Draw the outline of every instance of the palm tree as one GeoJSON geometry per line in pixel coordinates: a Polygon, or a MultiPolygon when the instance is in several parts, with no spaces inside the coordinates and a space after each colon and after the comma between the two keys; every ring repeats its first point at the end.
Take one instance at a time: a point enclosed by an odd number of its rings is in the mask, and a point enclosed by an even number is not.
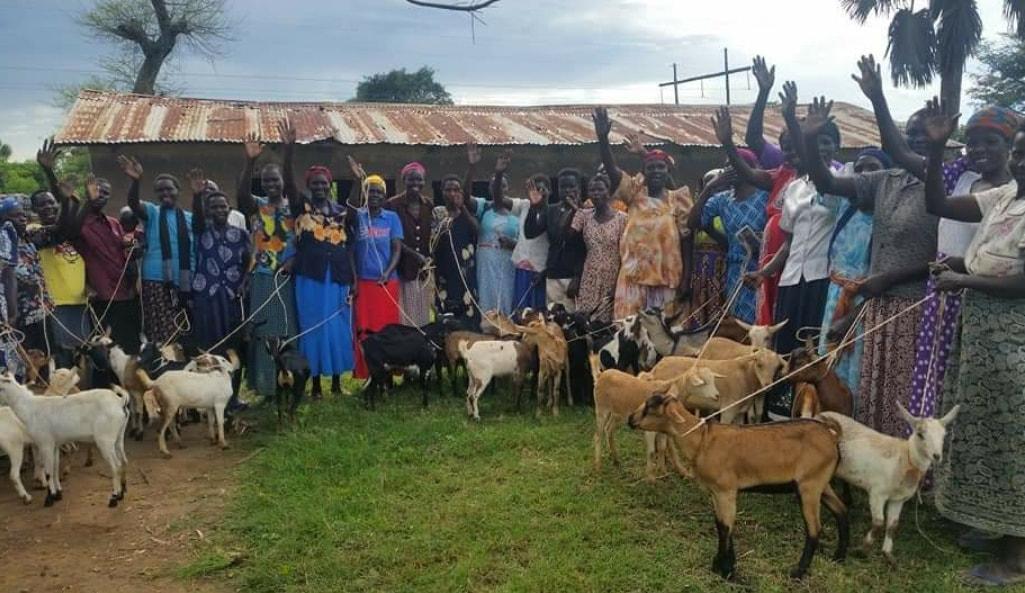
{"type": "MultiPolygon", "coordinates": [[[[871,15],[892,15],[888,33],[888,53],[892,78],[895,85],[921,87],[931,83],[935,75],[939,75],[941,83],[941,98],[955,114],[959,110],[963,75],[966,60],[975,53],[981,40],[982,26],[976,0],[921,0],[916,4],[916,0],[839,0],[853,20],[861,24],[871,15]]],[[[1004,0],[1004,15],[1010,21],[1017,36],[1025,39],[1025,0],[1004,0]]]]}

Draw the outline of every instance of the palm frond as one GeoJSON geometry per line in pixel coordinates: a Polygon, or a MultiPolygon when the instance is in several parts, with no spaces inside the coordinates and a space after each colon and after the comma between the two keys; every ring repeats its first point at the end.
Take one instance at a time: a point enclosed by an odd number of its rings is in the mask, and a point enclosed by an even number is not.
{"type": "Polygon", "coordinates": [[[943,4],[942,9],[934,16],[938,17],[938,27],[936,31],[936,56],[940,72],[946,72],[963,69],[967,58],[974,54],[980,43],[982,34],[982,24],[976,0],[945,0],[937,4],[943,4]]]}
{"type": "Polygon", "coordinates": [[[887,14],[905,4],[904,0],[840,0],[842,6],[851,18],[860,24],[864,24],[868,17],[872,15],[887,14]]]}
{"type": "Polygon", "coordinates": [[[1010,22],[1011,27],[1015,35],[1021,38],[1025,39],[1025,0],[1004,0],[1004,15],[1010,22]]]}
{"type": "Polygon", "coordinates": [[[887,54],[890,60],[890,67],[892,79],[895,85],[923,87],[931,83],[936,69],[936,37],[929,9],[923,9],[913,13],[910,9],[900,9],[894,15],[889,28],[887,54]]]}

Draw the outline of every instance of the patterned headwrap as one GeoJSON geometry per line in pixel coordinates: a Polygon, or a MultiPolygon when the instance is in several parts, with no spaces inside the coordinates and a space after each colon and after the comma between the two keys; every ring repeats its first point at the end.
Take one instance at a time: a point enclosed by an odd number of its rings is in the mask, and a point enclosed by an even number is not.
{"type": "Polygon", "coordinates": [[[759,168],[759,161],[755,153],[749,149],[745,148],[737,148],[737,152],[743,161],[744,160],[747,165],[752,168],[759,168]]]}
{"type": "Polygon", "coordinates": [[[386,190],[386,182],[381,176],[374,174],[375,175],[370,175],[366,178],[365,182],[368,188],[372,186],[376,186],[382,189],[382,190],[386,190]]]}
{"type": "Polygon", "coordinates": [[[1009,141],[1012,140],[1019,124],[1019,115],[1013,110],[998,106],[988,106],[974,113],[966,125],[966,132],[975,129],[987,129],[997,132],[1009,141]]]}
{"type": "Polygon", "coordinates": [[[426,176],[426,170],[425,166],[421,162],[414,161],[407,164],[401,169],[400,174],[401,178],[405,178],[407,174],[413,171],[419,171],[422,175],[426,176]]]}
{"type": "Polygon", "coordinates": [[[675,160],[666,152],[659,149],[653,149],[646,152],[643,158],[644,163],[655,161],[664,161],[669,167],[675,166],[675,160]]]}
{"type": "Polygon", "coordinates": [[[13,195],[4,195],[0,200],[0,216],[4,216],[15,209],[21,206],[21,202],[17,196],[13,195]]]}
{"type": "Polygon", "coordinates": [[[313,165],[306,170],[304,180],[305,184],[308,186],[312,178],[317,175],[324,175],[330,185],[333,181],[333,175],[328,167],[321,165],[313,165]]]}
{"type": "Polygon", "coordinates": [[[879,148],[874,147],[870,147],[859,152],[855,161],[859,159],[863,156],[867,156],[874,157],[882,163],[884,169],[891,169],[894,165],[891,157],[886,152],[879,148]]]}

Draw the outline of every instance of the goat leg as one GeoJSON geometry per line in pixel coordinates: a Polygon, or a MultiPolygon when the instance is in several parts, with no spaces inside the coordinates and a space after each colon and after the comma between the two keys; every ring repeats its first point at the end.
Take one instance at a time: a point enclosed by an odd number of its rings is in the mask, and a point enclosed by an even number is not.
{"type": "Polygon", "coordinates": [[[901,500],[889,500],[886,506],[886,524],[884,540],[882,550],[885,558],[891,566],[897,564],[892,554],[893,550],[893,536],[896,530],[902,509],[905,501],[901,500]]]}
{"type": "Polygon", "coordinates": [[[823,493],[822,502],[834,517],[837,523],[838,540],[837,549],[833,557],[833,561],[840,562],[845,561],[850,538],[849,520],[847,508],[840,498],[828,483],[823,493]]]}
{"type": "Polygon", "coordinates": [[[798,485],[798,495],[806,528],[805,544],[798,565],[790,573],[791,578],[801,579],[806,575],[812,559],[818,546],[821,528],[820,509],[820,503],[822,495],[822,490],[817,488],[812,484],[806,482],[798,485]]]}
{"type": "Polygon", "coordinates": [[[730,581],[736,576],[735,567],[736,561],[732,538],[736,513],[736,491],[721,491],[714,493],[713,497],[715,512],[716,526],[718,537],[718,550],[713,562],[712,569],[723,578],[730,581]]]}

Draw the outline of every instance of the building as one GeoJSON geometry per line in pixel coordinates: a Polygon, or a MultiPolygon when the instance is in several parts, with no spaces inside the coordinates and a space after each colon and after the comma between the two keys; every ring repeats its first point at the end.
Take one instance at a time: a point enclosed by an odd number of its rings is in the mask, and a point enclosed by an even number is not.
{"type": "MultiPolygon", "coordinates": [[[[138,158],[144,166],[143,197],[155,174],[169,172],[184,180],[186,171],[198,166],[228,194],[234,196],[244,159],[241,143],[251,132],[269,146],[260,161],[281,161],[276,122],[287,116],[297,128],[296,171],[299,179],[307,166],[316,163],[329,165],[336,178],[339,195],[346,196],[353,183],[345,156],[352,155],[369,171],[383,175],[394,192],[399,169],[412,159],[425,163],[438,204],[441,198],[438,180],[447,173],[465,174],[467,166],[464,144],[474,140],[484,149],[484,160],[479,167],[474,195],[484,195],[495,158],[501,150],[512,150],[513,159],[509,174],[513,195],[521,194],[526,179],[536,171],[553,175],[563,167],[577,167],[586,174],[594,170],[599,160],[589,105],[512,107],[504,106],[262,102],[163,97],[84,90],[80,94],[55,139],[59,145],[88,147],[95,173],[113,182],[115,204],[123,205],[128,184],[117,166],[116,157],[122,152],[138,158]]],[[[710,124],[714,105],[613,105],[608,107],[614,122],[613,143],[623,142],[623,132],[639,131],[645,144],[658,144],[676,158],[675,182],[693,186],[707,170],[721,165],[723,157],[710,124]]],[[[844,156],[849,159],[856,150],[880,143],[872,112],[849,104],[837,103],[832,109],[842,133],[844,156]]],[[[775,138],[784,126],[777,108],[770,107],[765,116],[766,135],[775,138]]],[[[750,107],[733,108],[735,132],[742,135],[750,107]]],[[[638,159],[620,148],[617,157],[625,171],[640,169],[638,159]]],[[[258,189],[258,180],[244,180],[248,184],[258,189]]]]}

